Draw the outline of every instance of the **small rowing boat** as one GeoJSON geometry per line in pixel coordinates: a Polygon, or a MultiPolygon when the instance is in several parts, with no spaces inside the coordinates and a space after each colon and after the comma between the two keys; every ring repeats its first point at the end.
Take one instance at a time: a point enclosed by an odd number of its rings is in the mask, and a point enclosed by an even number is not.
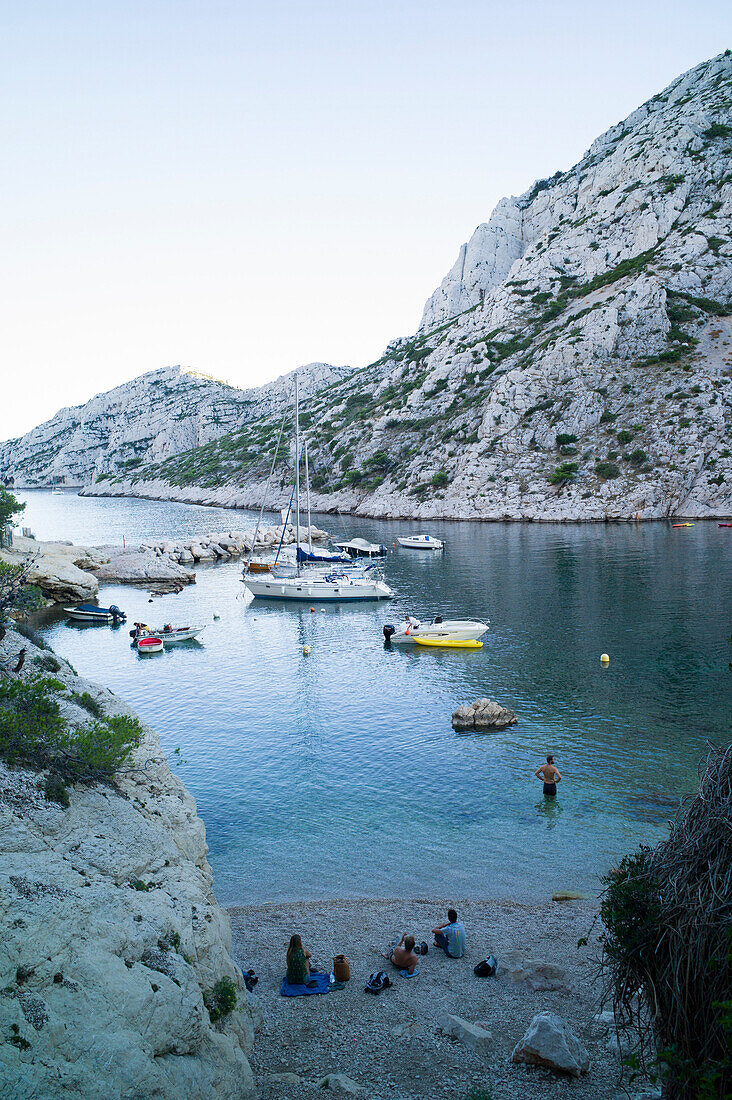
{"type": "Polygon", "coordinates": [[[732,523],[718,523],[718,527],[723,528],[732,528],[732,523]]]}
{"type": "Polygon", "coordinates": [[[140,638],[136,641],[138,653],[146,655],[162,652],[164,647],[161,639],[152,635],[147,635],[140,638]]]}

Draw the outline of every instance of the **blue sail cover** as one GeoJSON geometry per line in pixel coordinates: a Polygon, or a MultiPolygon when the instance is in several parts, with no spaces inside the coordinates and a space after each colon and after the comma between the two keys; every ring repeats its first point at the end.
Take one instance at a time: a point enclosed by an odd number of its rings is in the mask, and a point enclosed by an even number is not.
{"type": "Polygon", "coordinates": [[[298,562],[321,563],[339,562],[343,563],[351,560],[348,554],[342,553],[334,553],[324,550],[315,550],[311,552],[306,551],[298,546],[296,552],[296,559],[298,562]]]}

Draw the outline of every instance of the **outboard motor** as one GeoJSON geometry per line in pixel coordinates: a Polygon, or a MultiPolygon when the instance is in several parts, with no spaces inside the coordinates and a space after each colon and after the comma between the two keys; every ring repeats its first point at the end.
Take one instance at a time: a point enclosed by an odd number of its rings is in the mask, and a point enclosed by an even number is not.
{"type": "Polygon", "coordinates": [[[385,640],[385,645],[389,647],[392,637],[395,633],[395,629],[394,625],[390,624],[385,624],[383,628],[383,632],[385,640]]]}
{"type": "Polygon", "coordinates": [[[110,605],[109,610],[112,617],[113,624],[117,625],[122,622],[126,621],[126,614],[116,605],[110,605]]]}

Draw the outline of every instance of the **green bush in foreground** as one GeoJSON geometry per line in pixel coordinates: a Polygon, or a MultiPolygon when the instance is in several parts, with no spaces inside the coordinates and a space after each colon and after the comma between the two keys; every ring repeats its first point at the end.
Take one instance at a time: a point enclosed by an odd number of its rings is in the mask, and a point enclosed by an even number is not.
{"type": "Polygon", "coordinates": [[[140,743],[143,731],[137,719],[117,714],[76,730],[69,727],[61,714],[57,695],[66,689],[63,683],[50,677],[34,676],[24,680],[0,677],[0,757],[11,763],[24,763],[40,769],[51,768],[62,778],[82,781],[109,780],[129,759],[133,751],[140,743]]]}
{"type": "Polygon", "coordinates": [[[229,1014],[237,1007],[237,996],[236,987],[230,976],[226,975],[217,981],[212,989],[204,992],[203,997],[204,1003],[209,1013],[210,1018],[213,1023],[229,1014]]]}

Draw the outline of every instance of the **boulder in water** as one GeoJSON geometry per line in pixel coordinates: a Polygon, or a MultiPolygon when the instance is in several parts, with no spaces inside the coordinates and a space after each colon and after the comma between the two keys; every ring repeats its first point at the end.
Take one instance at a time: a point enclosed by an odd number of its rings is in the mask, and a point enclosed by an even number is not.
{"type": "Polygon", "coordinates": [[[482,698],[471,704],[458,707],[452,716],[452,724],[454,729],[458,730],[481,729],[503,729],[516,723],[517,719],[514,712],[487,698],[482,698]]]}

